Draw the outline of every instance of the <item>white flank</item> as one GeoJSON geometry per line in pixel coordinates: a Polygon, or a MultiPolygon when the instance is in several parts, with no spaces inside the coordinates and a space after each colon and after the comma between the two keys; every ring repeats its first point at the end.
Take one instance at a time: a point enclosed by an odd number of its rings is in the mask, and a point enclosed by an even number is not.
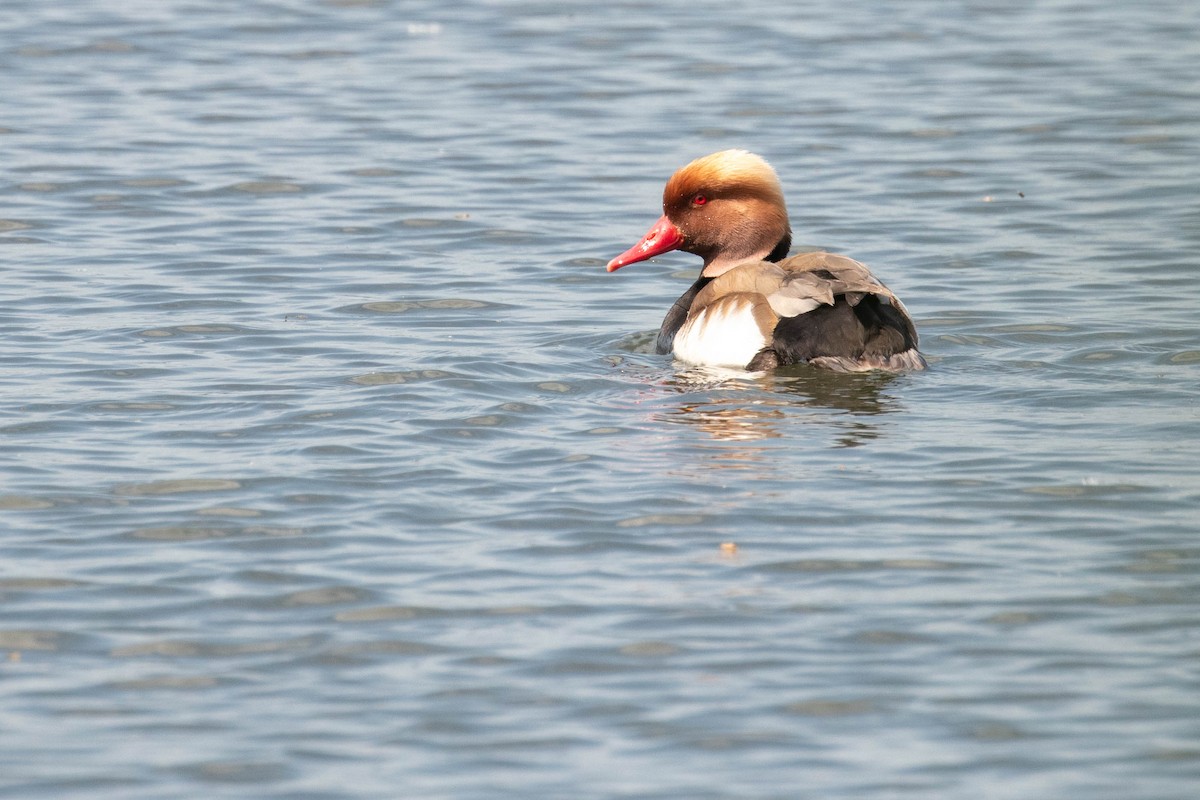
{"type": "Polygon", "coordinates": [[[749,304],[722,302],[705,308],[685,323],[676,334],[673,343],[674,354],[678,359],[692,364],[706,366],[726,366],[744,368],[767,343],[759,328],[749,304]]]}

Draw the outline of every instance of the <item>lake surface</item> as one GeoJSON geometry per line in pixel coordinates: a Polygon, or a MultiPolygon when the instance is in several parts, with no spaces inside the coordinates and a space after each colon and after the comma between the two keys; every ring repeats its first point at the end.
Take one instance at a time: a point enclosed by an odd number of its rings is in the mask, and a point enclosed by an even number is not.
{"type": "Polygon", "coordinates": [[[0,12],[0,255],[0,796],[18,798],[979,798],[1194,799],[1200,786],[1200,324],[1200,79],[1200,5],[1163,2],[839,3],[249,2],[10,0],[0,12]],[[798,367],[772,375],[696,372],[652,353],[652,333],[699,263],[676,253],[608,275],[602,268],[658,217],[662,182],[686,160],[734,145],[768,157],[786,187],[799,248],[830,248],[870,263],[913,312],[931,369],[911,376],[835,375],[798,367]]]}

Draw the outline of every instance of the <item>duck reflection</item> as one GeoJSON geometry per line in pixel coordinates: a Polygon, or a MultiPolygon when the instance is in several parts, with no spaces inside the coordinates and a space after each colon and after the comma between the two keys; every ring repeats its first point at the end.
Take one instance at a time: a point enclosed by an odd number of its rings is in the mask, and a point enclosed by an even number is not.
{"type": "Polygon", "coordinates": [[[694,425],[719,440],[738,441],[753,441],[781,437],[777,425],[785,415],[778,409],[729,405],[713,402],[682,405],[672,413],[678,418],[673,420],[694,425]]]}
{"type": "MultiPolygon", "coordinates": [[[[765,373],[699,368],[679,372],[665,382],[666,386],[686,396],[686,400],[670,411],[667,420],[696,426],[717,440],[747,442],[779,438],[801,418],[795,410],[830,411],[835,413],[814,413],[803,417],[803,421],[829,426],[836,431],[835,447],[856,447],[879,437],[879,417],[897,410],[899,403],[886,389],[901,376],[885,373],[838,373],[802,366],[765,373]]],[[[753,458],[750,452],[742,455],[753,458]]]]}

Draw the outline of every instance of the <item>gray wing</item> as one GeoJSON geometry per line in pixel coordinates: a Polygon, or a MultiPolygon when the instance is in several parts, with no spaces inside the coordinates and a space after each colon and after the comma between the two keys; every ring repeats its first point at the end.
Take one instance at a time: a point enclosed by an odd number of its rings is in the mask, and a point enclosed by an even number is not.
{"type": "Polygon", "coordinates": [[[874,295],[883,303],[899,311],[910,334],[915,342],[916,334],[912,321],[902,303],[863,263],[842,255],[823,252],[813,252],[799,255],[783,260],[776,265],[784,274],[777,288],[767,296],[773,310],[782,317],[792,317],[812,310],[819,305],[832,305],[836,296],[844,296],[849,306],[857,306],[866,294],[874,295]]]}

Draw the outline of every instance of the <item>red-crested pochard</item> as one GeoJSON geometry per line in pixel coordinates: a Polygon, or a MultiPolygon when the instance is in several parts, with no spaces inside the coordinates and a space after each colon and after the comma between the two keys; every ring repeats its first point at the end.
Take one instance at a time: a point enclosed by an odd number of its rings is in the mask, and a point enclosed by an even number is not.
{"type": "Polygon", "coordinates": [[[729,366],[759,371],[802,362],[839,371],[916,370],[925,367],[914,325],[900,300],[861,263],[842,255],[816,251],[787,258],[792,237],[781,185],[773,168],[762,157],[735,148],[704,156],[679,169],[667,182],[663,197],[663,215],[635,246],[608,262],[608,272],[677,249],[703,257],[704,264],[699,279],[678,299],[666,315],[657,338],[656,351],[696,365],[729,366]]]}

